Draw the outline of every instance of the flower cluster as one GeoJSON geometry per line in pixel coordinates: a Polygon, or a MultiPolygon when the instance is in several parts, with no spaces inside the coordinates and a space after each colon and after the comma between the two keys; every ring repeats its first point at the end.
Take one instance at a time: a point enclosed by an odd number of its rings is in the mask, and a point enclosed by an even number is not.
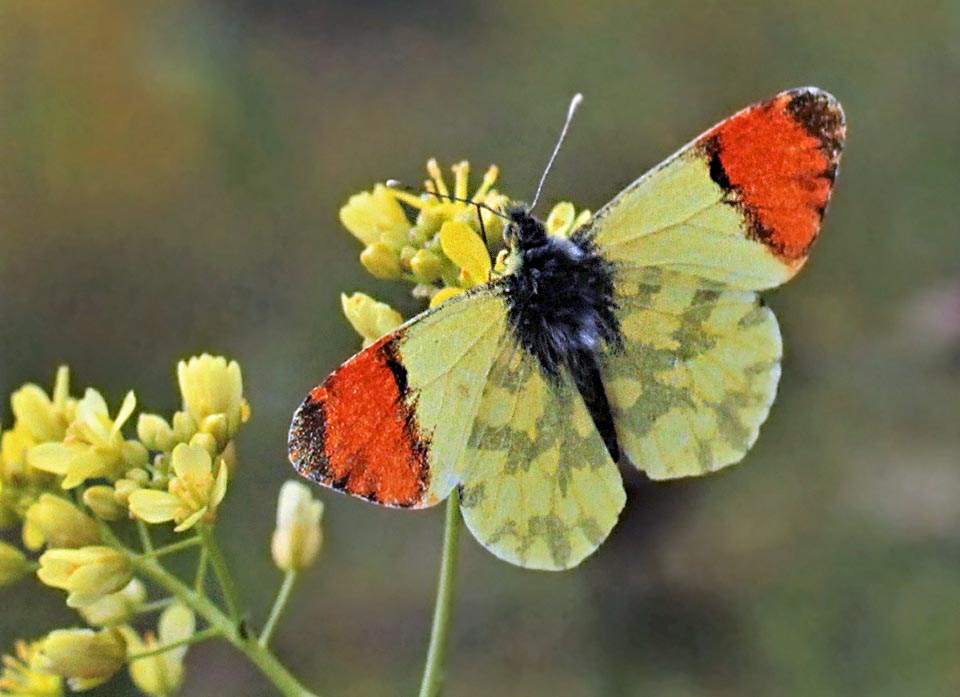
{"type": "MultiPolygon", "coordinates": [[[[239,364],[205,354],[179,363],[177,373],[183,407],[168,419],[148,412],[136,416],[136,438],[128,435],[138,402],[130,391],[114,413],[98,390],[87,389],[80,398],[71,395],[67,368],[59,369],[51,395],[36,385],[26,385],[12,395],[13,426],[3,432],[0,453],[0,523],[6,528],[19,526],[24,549],[0,541],[0,585],[14,584],[34,572],[42,584],[65,592],[67,606],[76,610],[86,627],[56,629],[33,643],[18,642],[12,655],[5,657],[0,680],[0,695],[59,696],[67,688],[79,692],[100,685],[127,665],[131,680],[147,695],[173,695],[182,683],[184,658],[189,645],[216,634],[237,640],[235,618],[217,613],[206,599],[206,567],[214,567],[224,596],[232,590],[211,532],[235,466],[234,438],[249,415],[239,364]],[[200,547],[192,593],[159,563],[162,556],[200,547]],[[120,541],[131,536],[117,533],[123,525],[138,530],[142,549],[136,552],[120,541]],[[172,595],[151,600],[144,577],[172,595]],[[156,531],[170,542],[155,547],[150,525],[168,529],[156,531]],[[154,631],[138,629],[153,612],[159,612],[154,631]],[[198,632],[198,618],[208,626],[198,632]]],[[[281,496],[273,550],[279,568],[290,576],[310,565],[321,548],[320,505],[302,485],[289,483],[281,496]]]]}
{"type": "MultiPolygon", "coordinates": [[[[470,164],[464,161],[453,166],[453,188],[449,187],[435,159],[427,162],[428,179],[424,183],[424,192],[419,196],[394,186],[378,183],[372,190],[353,195],[340,210],[340,221],[364,246],[359,261],[377,278],[413,283],[413,296],[428,299],[431,307],[506,272],[504,261],[506,252],[503,248],[504,219],[494,211],[506,211],[512,199],[493,188],[500,173],[494,164],[487,169],[479,186],[471,195],[469,191],[470,164]]],[[[360,292],[341,296],[343,312],[366,346],[403,323],[402,315],[388,305],[360,292]]],[[[591,212],[586,209],[578,213],[570,202],[561,202],[551,210],[545,222],[550,234],[567,236],[590,219],[591,212]]]]}

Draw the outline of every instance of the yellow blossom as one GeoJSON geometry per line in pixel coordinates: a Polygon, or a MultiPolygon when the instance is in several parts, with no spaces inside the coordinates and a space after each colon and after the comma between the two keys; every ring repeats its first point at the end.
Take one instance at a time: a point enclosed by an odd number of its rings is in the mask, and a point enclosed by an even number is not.
{"type": "Polygon", "coordinates": [[[577,215],[573,204],[569,202],[560,202],[554,206],[546,218],[545,225],[548,233],[554,235],[562,237],[568,237],[591,218],[591,212],[585,208],[577,215]]]}
{"type": "Polygon", "coordinates": [[[461,270],[460,279],[460,286],[467,288],[487,282],[492,268],[489,250],[480,237],[469,225],[458,221],[446,221],[440,231],[440,240],[443,251],[461,270]]]}
{"type": "Polygon", "coordinates": [[[30,564],[24,554],[17,548],[4,542],[0,542],[0,586],[6,586],[14,583],[24,576],[30,568],[30,564]]]}
{"type": "MultiPolygon", "coordinates": [[[[236,360],[228,362],[223,356],[203,355],[179,362],[177,372],[184,410],[192,420],[197,430],[211,434],[216,438],[221,448],[236,435],[241,423],[248,418],[249,407],[243,397],[243,388],[241,370],[236,360]]],[[[175,422],[174,431],[178,430],[175,422]]]]}
{"type": "MultiPolygon", "coordinates": [[[[149,695],[163,697],[176,693],[182,684],[184,669],[183,663],[188,648],[185,644],[160,653],[131,661],[129,667],[131,677],[138,688],[149,695]]],[[[126,627],[122,630],[127,643],[128,656],[156,650],[165,646],[184,641],[194,635],[196,628],[195,616],[189,609],[179,604],[173,604],[163,612],[158,623],[158,634],[156,638],[150,633],[143,640],[133,629],[126,627]]]]}
{"type": "Polygon", "coordinates": [[[446,287],[436,292],[431,299],[429,307],[433,308],[438,306],[447,300],[463,292],[464,288],[454,287],[446,287]]]}
{"type": "Polygon", "coordinates": [[[35,662],[36,668],[66,678],[71,689],[81,691],[93,688],[107,681],[124,666],[126,651],[125,640],[118,629],[110,628],[96,632],[90,629],[69,629],[55,630],[40,642],[35,662]]]}
{"type": "Polygon", "coordinates": [[[217,507],[225,496],[228,477],[228,470],[223,460],[219,460],[215,473],[212,459],[208,451],[201,447],[179,444],[172,453],[172,469],[175,475],[170,481],[166,492],[147,489],[135,490],[129,497],[129,508],[134,515],[148,523],[177,522],[176,532],[181,532],[200,522],[213,522],[217,507]]]}
{"type": "Polygon", "coordinates": [[[157,415],[148,413],[141,413],[138,418],[137,427],[138,438],[149,451],[167,452],[171,451],[177,442],[173,427],[163,418],[157,415]]]}
{"type": "Polygon", "coordinates": [[[75,548],[99,543],[101,539],[96,522],[62,497],[53,494],[45,493],[26,511],[23,529],[23,540],[28,549],[37,550],[45,544],[55,548],[75,548]]]}
{"type": "Polygon", "coordinates": [[[363,266],[375,277],[384,280],[399,280],[403,274],[400,252],[381,242],[377,242],[368,246],[361,252],[360,259],[363,266]]]}
{"type": "Polygon", "coordinates": [[[382,242],[397,248],[402,245],[411,226],[402,207],[398,202],[393,191],[382,184],[377,184],[371,192],[363,192],[352,196],[340,210],[340,219],[345,228],[366,246],[382,242]]]}
{"type": "Polygon", "coordinates": [[[39,670],[36,665],[38,661],[37,654],[39,643],[29,644],[19,640],[15,647],[15,656],[8,655],[3,657],[3,668],[0,677],[0,695],[12,697],[63,697],[62,679],[58,676],[39,670]]]}
{"type": "Polygon", "coordinates": [[[78,608],[80,613],[88,624],[95,627],[115,626],[126,623],[131,619],[146,600],[147,595],[145,586],[138,579],[134,578],[119,591],[104,596],[90,605],[78,608]]]}
{"type": "Polygon", "coordinates": [[[39,559],[40,567],[37,572],[38,578],[46,585],[62,589],[69,593],[67,605],[74,608],[89,606],[105,596],[119,591],[131,581],[132,567],[129,559],[126,555],[111,547],[101,546],[89,546],[78,549],[55,549],[46,551],[39,559]]]}
{"type": "Polygon", "coordinates": [[[118,478],[126,469],[144,465],[147,461],[147,451],[138,441],[124,439],[121,429],[135,409],[136,401],[133,392],[128,392],[114,420],[110,418],[107,405],[100,393],[93,389],[88,389],[76,407],[76,418],[69,426],[63,443],[43,443],[31,449],[26,456],[29,465],[40,470],[64,476],[63,489],[71,489],[92,478],[118,478]]]}
{"type": "Polygon", "coordinates": [[[126,516],[126,508],[117,501],[114,488],[106,485],[97,485],[84,490],[82,498],[84,503],[99,519],[107,521],[115,521],[120,520],[126,516]]]}
{"type": "Polygon", "coordinates": [[[323,507],[322,502],[313,498],[309,487],[295,481],[287,481],[281,488],[278,501],[276,527],[273,535],[271,550],[275,564],[283,571],[300,571],[311,565],[319,553],[322,543],[322,529],[320,523],[323,507]]]}
{"type": "Polygon", "coordinates": [[[72,420],[76,401],[69,397],[69,369],[63,365],[58,371],[52,398],[47,395],[40,387],[29,383],[12,395],[11,400],[12,410],[18,423],[22,424],[36,443],[62,440],[68,425],[72,420]]]}
{"type": "Polygon", "coordinates": [[[403,322],[402,316],[387,304],[378,301],[363,293],[357,292],[350,296],[341,293],[341,302],[344,314],[352,326],[363,338],[363,346],[367,347],[381,337],[399,327],[403,322]]]}

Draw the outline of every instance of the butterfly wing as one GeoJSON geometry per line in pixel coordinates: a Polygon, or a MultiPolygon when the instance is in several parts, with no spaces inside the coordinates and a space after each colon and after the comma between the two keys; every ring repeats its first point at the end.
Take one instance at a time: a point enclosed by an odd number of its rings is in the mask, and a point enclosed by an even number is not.
{"type": "Polygon", "coordinates": [[[567,376],[555,381],[545,379],[536,359],[511,338],[504,342],[490,372],[470,438],[458,469],[465,473],[462,498],[464,520],[476,538],[497,557],[526,568],[558,570],[574,567],[599,546],[613,527],[626,500],[620,474],[611,459],[579,393],[567,376]]]}
{"type": "Polygon", "coordinates": [[[838,102],[829,94],[812,87],[783,92],[770,100],[751,106],[712,128],[625,189],[594,216],[591,231],[605,258],[624,268],[658,267],[718,282],[735,289],[756,290],[777,286],[790,279],[802,266],[817,235],[832,189],[845,136],[844,114],[838,102]]]}
{"type": "Polygon", "coordinates": [[[780,374],[781,340],[776,319],[753,292],[734,290],[669,270],[652,268],[641,271],[627,271],[618,278],[617,293],[624,351],[607,357],[602,373],[623,452],[652,478],[659,479],[702,474],[739,461],[753,444],[774,400],[780,374]]]}
{"type": "Polygon", "coordinates": [[[744,110],[705,133],[627,188],[597,214],[589,232],[604,257],[615,264],[615,299],[623,335],[623,349],[605,356],[603,374],[623,452],[654,479],[702,474],[739,461],[753,443],[773,401],[780,373],[781,340],[775,316],[761,305],[755,291],[785,283],[801,268],[817,235],[835,177],[844,138],[844,114],[833,96],[814,88],[792,90],[744,110]]]}
{"type": "Polygon", "coordinates": [[[302,476],[335,489],[388,506],[419,508],[433,505],[445,498],[461,478],[454,467],[472,430],[486,380],[508,329],[505,301],[500,288],[493,284],[461,295],[417,317],[348,360],[306,398],[294,415],[289,438],[289,457],[302,476]]]}

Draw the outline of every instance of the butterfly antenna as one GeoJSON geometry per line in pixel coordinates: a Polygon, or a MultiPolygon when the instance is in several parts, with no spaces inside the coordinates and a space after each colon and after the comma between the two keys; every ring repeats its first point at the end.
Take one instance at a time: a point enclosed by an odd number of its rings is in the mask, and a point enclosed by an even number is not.
{"type": "Polygon", "coordinates": [[[575,94],[570,103],[567,116],[561,133],[551,156],[541,177],[532,203],[529,210],[532,211],[536,206],[542,191],[546,178],[552,167],[566,136],[573,117],[577,109],[583,100],[583,95],[580,93],[575,94]]]}

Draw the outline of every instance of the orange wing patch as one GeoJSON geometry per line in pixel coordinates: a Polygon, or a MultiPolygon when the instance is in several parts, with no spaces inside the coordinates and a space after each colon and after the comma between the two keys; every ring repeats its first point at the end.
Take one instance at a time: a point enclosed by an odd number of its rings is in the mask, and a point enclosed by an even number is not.
{"type": "Polygon", "coordinates": [[[811,245],[817,235],[832,189],[845,135],[844,115],[838,102],[828,93],[810,88],[786,91],[770,101],[753,106],[728,119],[704,135],[699,143],[709,157],[711,178],[729,193],[730,201],[741,208],[751,224],[751,234],[791,266],[800,266],[805,260],[811,245]]]}
{"type": "Polygon", "coordinates": [[[309,394],[294,415],[289,438],[289,456],[297,470],[304,476],[317,482],[384,505],[413,508],[422,502],[429,483],[429,443],[421,435],[415,415],[416,400],[411,398],[405,370],[397,354],[397,343],[402,335],[394,333],[386,336],[349,360],[309,394]]]}

